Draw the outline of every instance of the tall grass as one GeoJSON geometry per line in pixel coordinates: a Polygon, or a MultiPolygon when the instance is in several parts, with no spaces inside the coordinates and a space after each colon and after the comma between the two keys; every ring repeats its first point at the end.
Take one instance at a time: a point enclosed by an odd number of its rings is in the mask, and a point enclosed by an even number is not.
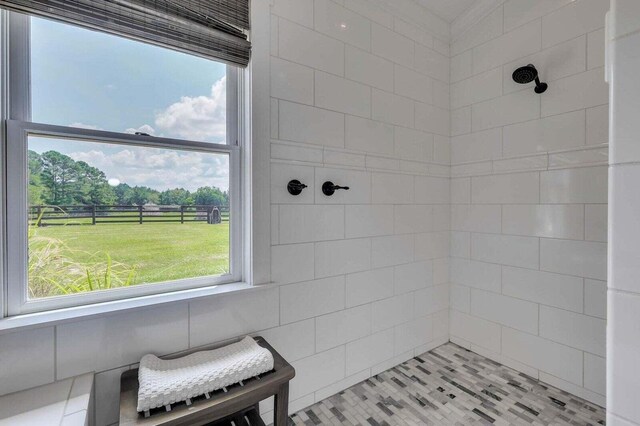
{"type": "Polygon", "coordinates": [[[28,262],[29,298],[39,298],[89,292],[133,285],[136,272],[136,268],[113,260],[107,252],[82,253],[87,260],[80,263],[72,260],[75,253],[60,239],[38,235],[38,226],[43,214],[33,223],[28,226],[28,241],[29,245],[28,262]]]}

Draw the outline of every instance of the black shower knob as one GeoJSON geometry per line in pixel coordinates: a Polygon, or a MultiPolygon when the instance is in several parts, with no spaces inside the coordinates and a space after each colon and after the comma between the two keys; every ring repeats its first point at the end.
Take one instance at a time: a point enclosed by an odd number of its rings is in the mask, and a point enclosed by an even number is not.
{"type": "Polygon", "coordinates": [[[349,190],[349,186],[344,186],[334,185],[332,181],[327,181],[323,184],[322,188],[322,192],[327,196],[330,196],[334,194],[335,191],[341,189],[345,190],[349,190]]]}
{"type": "Polygon", "coordinates": [[[308,188],[306,187],[308,186],[302,183],[298,180],[295,179],[288,182],[287,189],[290,194],[295,196],[300,194],[304,188],[308,188]]]}

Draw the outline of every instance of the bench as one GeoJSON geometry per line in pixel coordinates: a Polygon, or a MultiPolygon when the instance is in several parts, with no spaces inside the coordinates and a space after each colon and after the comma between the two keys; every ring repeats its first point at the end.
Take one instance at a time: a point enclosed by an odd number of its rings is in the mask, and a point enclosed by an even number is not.
{"type": "MultiPolygon", "coordinates": [[[[274,358],[274,369],[257,377],[211,393],[209,400],[204,396],[192,399],[192,403],[188,406],[185,402],[173,404],[170,412],[162,408],[152,410],[149,418],[137,412],[138,369],[126,371],[121,376],[120,403],[120,426],[142,426],[213,425],[220,426],[227,425],[244,426],[264,425],[259,412],[259,402],[274,395],[274,426],[286,426],[288,422],[288,412],[289,382],[295,375],[295,370],[282,356],[261,337],[255,337],[256,342],[261,346],[271,351],[274,358]]],[[[198,351],[215,349],[220,346],[212,345],[174,354],[162,359],[172,359],[182,357],[198,351]]]]}

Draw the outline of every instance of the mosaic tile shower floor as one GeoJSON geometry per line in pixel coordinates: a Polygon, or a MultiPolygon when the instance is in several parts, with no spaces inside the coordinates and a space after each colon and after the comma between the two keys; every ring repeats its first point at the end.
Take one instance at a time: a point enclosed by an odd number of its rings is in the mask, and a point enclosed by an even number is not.
{"type": "Polygon", "coordinates": [[[347,389],[292,415],[291,425],[359,425],[368,426],[433,425],[601,425],[605,425],[605,412],[603,408],[532,378],[451,343],[448,343],[347,389]]]}

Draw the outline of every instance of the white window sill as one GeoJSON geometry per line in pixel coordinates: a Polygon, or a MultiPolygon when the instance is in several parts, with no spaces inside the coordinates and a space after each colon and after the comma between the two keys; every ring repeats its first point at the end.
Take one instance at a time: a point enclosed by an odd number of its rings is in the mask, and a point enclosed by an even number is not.
{"type": "Polygon", "coordinates": [[[172,292],[138,297],[74,307],[59,309],[36,313],[20,315],[0,319],[0,334],[21,329],[38,327],[74,321],[84,318],[122,311],[148,307],[163,304],[191,300],[206,297],[244,291],[263,289],[265,285],[253,286],[243,282],[238,282],[172,292]]]}

